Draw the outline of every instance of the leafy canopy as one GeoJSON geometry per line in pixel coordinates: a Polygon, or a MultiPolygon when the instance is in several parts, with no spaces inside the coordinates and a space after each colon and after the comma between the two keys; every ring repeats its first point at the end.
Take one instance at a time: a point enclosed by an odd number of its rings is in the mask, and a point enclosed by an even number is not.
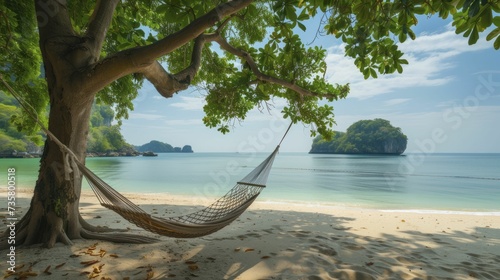
{"type": "MultiPolygon", "coordinates": [[[[331,101],[346,97],[349,85],[336,85],[328,83],[324,76],[326,69],[326,50],[319,47],[305,45],[296,33],[297,28],[306,31],[306,22],[314,18],[324,17],[320,29],[322,34],[331,35],[346,44],[346,55],[354,58],[354,62],[366,78],[402,71],[407,61],[396,44],[417,37],[412,28],[418,24],[418,16],[435,15],[444,18],[451,16],[457,33],[469,38],[469,44],[477,43],[480,32],[489,32],[485,39],[492,41],[495,49],[500,49],[500,3],[496,0],[435,0],[431,1],[415,0],[382,1],[350,0],[322,1],[318,0],[286,0],[282,1],[255,1],[235,14],[222,19],[206,30],[205,34],[219,33],[220,40],[207,43],[202,50],[201,65],[195,77],[190,84],[206,91],[206,101],[204,123],[223,132],[229,131],[232,121],[244,119],[249,110],[256,107],[265,108],[271,104],[274,97],[285,98],[289,104],[283,109],[283,116],[291,118],[295,122],[301,121],[307,124],[313,124],[317,132],[328,136],[334,123],[332,106],[318,103],[322,98],[331,101]],[[286,87],[272,79],[262,79],[262,75],[288,82],[286,87]]],[[[225,1],[209,0],[137,0],[133,1],[120,1],[115,11],[101,54],[103,59],[117,52],[153,43],[180,30],[225,1]]],[[[0,74],[13,80],[17,90],[24,93],[27,100],[42,118],[48,102],[47,88],[41,73],[42,58],[39,50],[35,11],[31,1],[14,1],[0,0],[0,46],[5,50],[0,53],[0,74]]],[[[140,75],[129,75],[117,80],[102,90],[97,96],[98,102],[114,106],[117,118],[126,118],[144,78],[140,75]]],[[[159,59],[169,73],[177,73],[190,66],[195,42],[192,40],[159,59]]],[[[95,6],[95,1],[68,1],[68,9],[73,27],[77,34],[84,34],[95,6]]],[[[16,119],[29,128],[29,124],[24,117],[16,119]]]]}

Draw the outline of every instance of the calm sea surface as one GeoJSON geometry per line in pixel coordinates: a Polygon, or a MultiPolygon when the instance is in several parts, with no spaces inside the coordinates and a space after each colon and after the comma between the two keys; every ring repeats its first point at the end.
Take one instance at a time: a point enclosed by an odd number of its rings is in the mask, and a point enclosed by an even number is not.
{"type": "MultiPolygon", "coordinates": [[[[325,202],[343,206],[353,206],[399,210],[418,210],[495,212],[500,213],[500,154],[410,154],[403,156],[312,155],[304,153],[280,153],[276,158],[267,186],[258,199],[262,201],[298,201],[310,203],[325,202]]],[[[154,157],[87,158],[87,166],[114,188],[123,192],[158,193],[171,193],[214,198],[222,195],[263,160],[269,154],[205,153],[191,154],[160,154],[154,157]]],[[[5,176],[1,185],[6,186],[7,167],[15,167],[19,187],[33,188],[38,171],[39,159],[0,159],[0,170],[5,176]]]]}

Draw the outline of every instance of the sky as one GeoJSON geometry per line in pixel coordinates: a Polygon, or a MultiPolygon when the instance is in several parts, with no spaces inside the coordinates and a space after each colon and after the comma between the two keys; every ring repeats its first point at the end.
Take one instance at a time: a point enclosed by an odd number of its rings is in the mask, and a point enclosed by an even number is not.
{"type": "MultiPolygon", "coordinates": [[[[421,19],[418,26],[413,29],[418,36],[414,41],[410,40],[399,45],[410,65],[405,65],[403,74],[391,74],[365,80],[350,58],[344,55],[344,46],[331,35],[314,39],[314,22],[307,24],[308,32],[299,34],[305,43],[311,42],[326,49],[328,54],[326,59],[328,67],[326,77],[330,83],[350,84],[350,93],[346,99],[329,103],[334,109],[336,125],[333,130],[344,131],[357,120],[381,118],[389,120],[393,126],[400,127],[408,137],[407,153],[500,153],[500,52],[493,49],[492,41],[486,42],[485,33],[474,46],[467,45],[467,38],[455,34],[449,21],[433,17],[421,19]]],[[[123,120],[122,133],[128,142],[135,145],[141,145],[155,139],[176,146],[191,145],[195,152],[267,152],[273,150],[281,139],[290,122],[281,117],[281,110],[286,102],[274,98],[271,112],[254,109],[242,123],[237,122],[230,133],[222,134],[216,130],[205,127],[202,122],[204,99],[204,92],[194,88],[182,92],[169,99],[162,98],[147,80],[134,101],[134,109],[127,120],[123,120]]],[[[280,149],[285,152],[309,152],[312,142],[311,127],[300,123],[292,126],[280,149]]]]}

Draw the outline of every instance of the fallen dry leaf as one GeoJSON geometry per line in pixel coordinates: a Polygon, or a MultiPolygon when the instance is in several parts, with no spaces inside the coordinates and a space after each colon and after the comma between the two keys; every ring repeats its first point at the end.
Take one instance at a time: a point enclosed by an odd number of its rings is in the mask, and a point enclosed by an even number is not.
{"type": "Polygon", "coordinates": [[[110,257],[116,258],[120,257],[116,254],[109,254],[110,257]]]}
{"type": "Polygon", "coordinates": [[[30,271],[24,271],[26,272],[21,272],[18,274],[18,278],[16,279],[23,279],[29,277],[33,277],[38,276],[38,274],[30,271]]]}
{"type": "Polygon", "coordinates": [[[235,248],[234,251],[237,252],[241,250],[240,248],[235,248]]]}
{"type": "Polygon", "coordinates": [[[96,273],[101,273],[102,271],[102,267],[106,264],[102,264],[98,266],[93,266],[93,272],[96,273]]]}
{"type": "Polygon", "coordinates": [[[246,251],[244,252],[251,252],[255,250],[252,248],[248,248],[244,250],[246,251]]]}
{"type": "Polygon", "coordinates": [[[88,261],[85,261],[80,263],[86,266],[89,266],[97,263],[101,261],[98,260],[92,260],[88,261]]]}
{"type": "Polygon", "coordinates": [[[193,271],[196,270],[200,269],[199,268],[199,266],[195,264],[190,264],[192,265],[188,265],[188,268],[193,271]]]}
{"type": "Polygon", "coordinates": [[[51,265],[50,265],[42,272],[48,275],[49,275],[53,274],[49,271],[51,267],[51,265]]]}
{"type": "Polygon", "coordinates": [[[99,275],[99,273],[98,273],[93,272],[89,274],[88,279],[92,279],[98,277],[99,275]]]}
{"type": "Polygon", "coordinates": [[[65,265],[67,263],[63,263],[58,265],[55,267],[57,269],[65,265]]]}

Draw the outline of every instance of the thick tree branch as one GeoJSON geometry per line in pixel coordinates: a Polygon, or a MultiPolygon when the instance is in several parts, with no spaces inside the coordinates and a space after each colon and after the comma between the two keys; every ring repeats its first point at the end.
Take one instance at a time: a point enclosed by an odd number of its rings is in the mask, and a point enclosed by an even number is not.
{"type": "Polygon", "coordinates": [[[302,96],[327,97],[333,98],[337,98],[334,94],[328,93],[318,93],[310,91],[295,84],[291,82],[281,79],[267,75],[261,72],[258,67],[256,63],[250,54],[240,49],[236,48],[231,45],[221,36],[217,36],[214,41],[218,43],[222,49],[226,50],[230,53],[242,58],[246,61],[250,69],[259,81],[262,81],[280,85],[293,91],[296,92],[302,96]]]}
{"type": "Polygon", "coordinates": [[[202,34],[196,38],[193,48],[190,65],[188,67],[176,74],[170,74],[156,61],[142,71],[141,72],[155,87],[161,95],[167,98],[172,97],[174,93],[187,88],[200,68],[202,52],[204,44],[208,41],[213,41],[219,35],[215,34],[202,34]]]}
{"type": "Polygon", "coordinates": [[[74,38],[75,35],[67,9],[67,4],[65,0],[60,0],[44,1],[34,0],[39,33],[39,44],[44,63],[46,79],[49,86],[56,84],[56,75],[60,81],[63,77],[67,78],[68,73],[59,76],[60,73],[54,73],[58,70],[53,64],[60,63],[58,64],[64,63],[53,48],[52,42],[56,41],[60,38],[74,38]]]}
{"type": "Polygon", "coordinates": [[[174,76],[170,74],[163,68],[159,62],[155,61],[149,66],[145,68],[141,73],[143,73],[146,79],[150,81],[155,87],[160,94],[165,97],[168,98],[172,97],[175,92],[186,89],[189,85],[176,80],[174,76]]]}
{"type": "Polygon", "coordinates": [[[196,38],[220,20],[237,12],[251,4],[254,0],[234,0],[219,5],[211,11],[192,22],[182,29],[152,44],[122,51],[108,57],[96,64],[92,67],[75,75],[73,78],[86,85],[85,91],[92,92],[98,91],[117,79],[126,75],[138,72],[144,72],[146,68],[151,67],[156,70],[158,66],[152,66],[158,58],[167,54],[175,50],[196,38]]]}
{"type": "Polygon", "coordinates": [[[112,19],[113,14],[119,1],[120,0],[98,0],[96,4],[92,15],[90,19],[87,31],[85,35],[90,41],[92,54],[96,61],[99,59],[100,54],[102,46],[112,19]]]}

